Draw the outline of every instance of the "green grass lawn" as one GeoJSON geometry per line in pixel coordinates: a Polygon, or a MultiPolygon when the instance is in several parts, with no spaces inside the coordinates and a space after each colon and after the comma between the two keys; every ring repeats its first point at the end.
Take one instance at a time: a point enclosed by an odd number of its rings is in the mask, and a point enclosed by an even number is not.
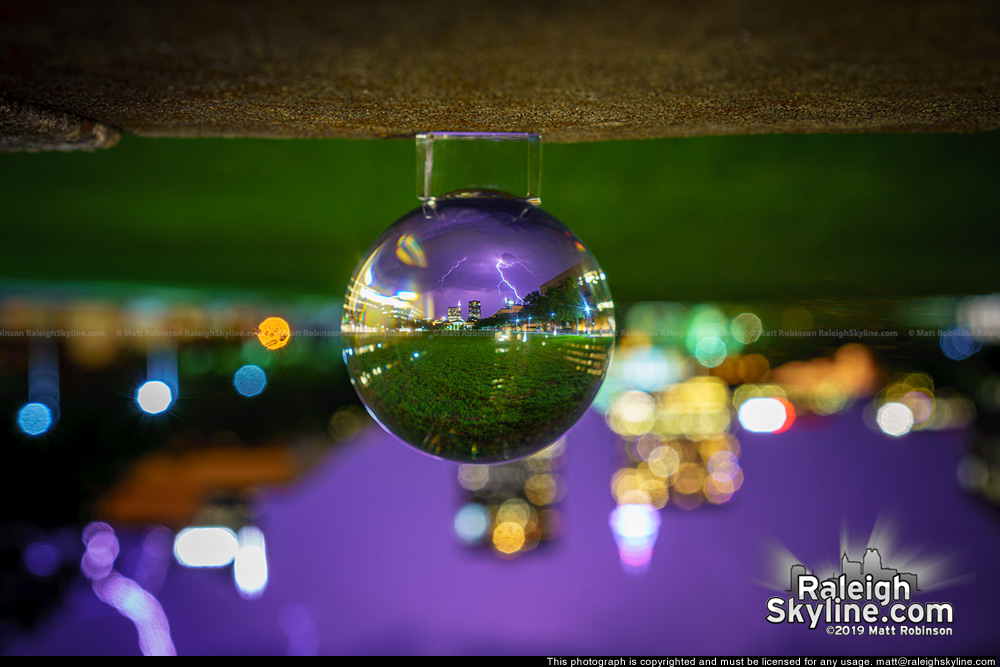
{"type": "Polygon", "coordinates": [[[501,342],[491,333],[486,336],[419,333],[389,336],[361,334],[345,338],[346,362],[355,380],[355,387],[379,421],[397,436],[422,451],[442,458],[486,463],[523,457],[553,442],[580,418],[599,388],[609,361],[613,337],[531,334],[521,341],[518,333],[501,342]]]}

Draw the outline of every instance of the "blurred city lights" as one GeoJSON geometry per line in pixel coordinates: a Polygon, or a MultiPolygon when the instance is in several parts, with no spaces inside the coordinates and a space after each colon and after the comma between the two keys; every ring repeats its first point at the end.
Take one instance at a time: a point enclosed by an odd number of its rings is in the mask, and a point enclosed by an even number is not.
{"type": "Polygon", "coordinates": [[[752,313],[742,313],[733,319],[731,326],[731,331],[734,338],[742,344],[750,344],[756,341],[760,336],[763,330],[762,322],[759,317],[752,313]]]}
{"type": "Polygon", "coordinates": [[[609,426],[617,433],[621,435],[640,435],[650,430],[655,422],[655,402],[649,394],[641,391],[628,391],[621,394],[614,402],[608,415],[609,426]]]}
{"type": "Polygon", "coordinates": [[[611,484],[612,494],[618,504],[649,505],[657,509],[664,508],[669,498],[668,485],[667,480],[652,472],[650,466],[644,462],[634,467],[621,468],[613,475],[611,484]]]}
{"type": "Polygon", "coordinates": [[[28,401],[18,412],[17,423],[20,430],[26,435],[39,436],[49,431],[58,417],[60,400],[59,378],[58,348],[51,340],[32,340],[29,350],[28,401]]]}
{"type": "Polygon", "coordinates": [[[282,348],[289,342],[291,335],[291,330],[289,324],[283,319],[279,317],[268,317],[258,325],[257,336],[260,343],[268,350],[276,350],[282,348]]]}
{"type": "Polygon", "coordinates": [[[624,504],[616,507],[610,514],[609,523],[618,548],[620,560],[628,572],[639,573],[644,572],[651,560],[654,545],[658,535],[661,523],[660,515],[655,507],[645,504],[624,504]]]}
{"type": "Polygon", "coordinates": [[[23,563],[25,567],[31,574],[41,577],[47,577],[52,575],[58,570],[60,563],[60,557],[58,552],[52,545],[42,542],[35,542],[27,546],[24,550],[22,556],[23,563]]]}
{"type": "Polygon", "coordinates": [[[749,398],[739,406],[738,419],[743,428],[749,431],[757,433],[775,433],[784,429],[789,419],[788,402],[777,398],[749,398]]]}
{"type": "Polygon", "coordinates": [[[45,405],[41,403],[32,402],[25,405],[19,410],[17,417],[17,423],[22,432],[31,436],[37,436],[46,433],[50,428],[53,422],[51,410],[45,405]]]}
{"type": "Polygon", "coordinates": [[[740,381],[747,383],[757,383],[765,381],[770,373],[770,366],[768,360],[763,356],[759,354],[749,354],[740,357],[737,366],[740,381]]]}
{"type": "Polygon", "coordinates": [[[458,479],[462,487],[470,491],[477,491],[483,488],[489,480],[489,468],[483,465],[465,464],[459,465],[458,479]]]}
{"type": "Polygon", "coordinates": [[[86,550],[81,560],[81,570],[88,578],[99,579],[107,576],[111,571],[119,553],[119,544],[114,532],[108,524],[99,522],[90,524],[84,528],[82,535],[86,550]]]}
{"type": "Polygon", "coordinates": [[[969,331],[975,331],[977,340],[982,341],[997,341],[1000,336],[1000,294],[992,294],[965,298],[957,306],[955,316],[960,326],[969,331]]]}
{"type": "Polygon", "coordinates": [[[667,353],[659,348],[648,345],[625,348],[615,362],[620,365],[622,379],[629,385],[639,390],[647,392],[655,391],[667,384],[678,380],[677,372],[679,364],[671,364],[667,353]]]}
{"type": "Polygon", "coordinates": [[[243,366],[234,373],[233,383],[238,393],[246,397],[254,397],[261,393],[267,385],[267,377],[265,371],[257,365],[249,364],[243,366]]]}
{"type": "Polygon", "coordinates": [[[912,414],[914,425],[922,424],[928,420],[933,412],[934,404],[933,393],[917,390],[912,390],[904,395],[899,402],[909,408],[912,414]]]}
{"type": "Polygon", "coordinates": [[[694,377],[684,382],[666,387],[657,396],[656,431],[667,438],[684,438],[689,440],[698,441],[724,434],[728,431],[730,426],[729,395],[728,386],[721,379],[713,377],[694,377]]]}
{"type": "Polygon", "coordinates": [[[140,649],[145,656],[172,656],[177,654],[171,638],[167,619],[162,607],[154,596],[140,587],[137,583],[113,571],[108,577],[93,582],[93,588],[99,599],[113,607],[120,613],[134,623],[138,633],[140,649]]]}
{"type": "Polygon", "coordinates": [[[975,338],[970,331],[964,328],[958,327],[941,332],[939,343],[942,351],[947,357],[953,360],[960,361],[969,357],[976,353],[981,348],[982,343],[975,338]]]}
{"type": "Polygon", "coordinates": [[[460,541],[469,546],[483,545],[502,558],[511,558],[532,550],[544,541],[555,539],[561,531],[562,520],[557,505],[565,493],[565,485],[558,471],[564,458],[565,441],[561,439],[535,454],[512,463],[490,466],[464,463],[458,467],[458,482],[472,498],[457,511],[454,520],[454,530],[460,541]]]}
{"type": "Polygon", "coordinates": [[[725,359],[727,355],[727,349],[726,344],[721,338],[714,336],[707,336],[699,340],[695,349],[695,356],[700,364],[708,368],[713,368],[720,365],[725,359]]]}
{"type": "Polygon", "coordinates": [[[174,539],[174,554],[178,562],[187,567],[223,567],[234,561],[239,547],[237,536],[230,528],[214,526],[186,528],[179,532],[174,539]]]}
{"type": "Polygon", "coordinates": [[[242,596],[247,599],[254,599],[263,594],[268,582],[268,570],[265,540],[262,531],[254,526],[244,526],[237,535],[238,547],[234,562],[234,578],[237,588],[242,596]]]}
{"type": "Polygon", "coordinates": [[[132,580],[121,575],[112,569],[119,552],[118,538],[108,523],[91,523],[84,528],[82,535],[86,550],[81,563],[81,571],[92,580],[92,587],[97,597],[134,623],[137,630],[140,650],[146,656],[172,656],[176,654],[165,613],[155,597],[132,580]]]}
{"type": "Polygon", "coordinates": [[[490,518],[488,509],[480,503],[467,503],[457,513],[454,520],[454,529],[459,539],[468,544],[478,543],[484,538],[488,530],[490,518]]]}
{"type": "Polygon", "coordinates": [[[140,386],[136,394],[136,402],[143,411],[149,414],[158,414],[167,410],[173,401],[173,394],[169,386],[164,382],[157,380],[152,380],[144,383],[140,386]]]}
{"type": "Polygon", "coordinates": [[[880,429],[885,433],[891,436],[898,437],[902,436],[910,432],[914,424],[914,419],[913,414],[909,407],[901,403],[890,402],[881,406],[877,412],[876,421],[880,429]]]}
{"type": "Polygon", "coordinates": [[[786,417],[784,425],[773,433],[781,433],[790,429],[796,418],[796,412],[793,404],[788,399],[781,397],[776,399],[781,402],[785,407],[786,417]]]}
{"type": "Polygon", "coordinates": [[[542,506],[550,504],[561,499],[562,492],[559,475],[545,474],[536,474],[527,479],[524,486],[525,494],[530,502],[537,506],[542,506]]]}
{"type": "Polygon", "coordinates": [[[673,476],[678,471],[681,461],[680,455],[677,449],[669,444],[657,447],[649,454],[647,462],[650,472],[657,476],[665,479],[673,476]]]}
{"type": "Polygon", "coordinates": [[[495,549],[501,553],[509,555],[517,552],[524,546],[525,542],[524,528],[519,523],[511,521],[500,523],[494,528],[492,540],[495,549]]]}

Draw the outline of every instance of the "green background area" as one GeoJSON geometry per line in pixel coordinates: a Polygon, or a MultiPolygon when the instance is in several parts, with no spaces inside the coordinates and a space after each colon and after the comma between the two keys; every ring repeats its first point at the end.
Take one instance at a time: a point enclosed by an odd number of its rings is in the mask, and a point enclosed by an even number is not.
{"type": "MultiPolygon", "coordinates": [[[[995,230],[1000,214],[1000,201],[993,193],[999,173],[1000,132],[982,134],[783,135],[544,145],[542,175],[542,204],[588,243],[607,273],[615,301],[794,298],[983,293],[999,289],[995,258],[995,230]]],[[[94,153],[0,155],[3,237],[0,247],[0,281],[102,281],[215,289],[231,288],[283,295],[342,295],[357,259],[382,230],[415,205],[413,141],[150,139],[126,137],[116,148],[94,153]]]]}

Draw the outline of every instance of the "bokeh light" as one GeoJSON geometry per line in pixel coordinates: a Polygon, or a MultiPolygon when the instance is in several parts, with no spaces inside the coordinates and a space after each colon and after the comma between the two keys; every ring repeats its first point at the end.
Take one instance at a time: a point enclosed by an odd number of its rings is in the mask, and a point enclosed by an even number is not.
{"type": "Polygon", "coordinates": [[[876,421],[882,432],[895,437],[899,437],[905,435],[910,432],[914,424],[914,417],[912,412],[909,407],[901,403],[890,402],[881,406],[877,412],[876,421]]]}
{"type": "Polygon", "coordinates": [[[34,436],[42,435],[49,430],[53,423],[52,412],[44,403],[32,402],[23,406],[19,411],[17,417],[17,422],[18,426],[23,433],[27,435],[34,436]]]}
{"type": "Polygon", "coordinates": [[[714,336],[707,336],[699,340],[695,349],[695,356],[700,364],[708,368],[713,368],[719,366],[726,359],[727,353],[727,347],[725,342],[721,338],[714,336]]]}
{"type": "Polygon", "coordinates": [[[289,324],[283,318],[277,317],[268,317],[258,325],[257,337],[262,346],[268,350],[276,350],[282,348],[287,345],[291,337],[291,330],[289,324]]]}
{"type": "Polygon", "coordinates": [[[518,556],[534,549],[542,543],[556,538],[561,532],[562,520],[560,512],[556,508],[566,492],[564,479],[557,473],[563,462],[566,442],[561,439],[533,455],[515,462],[497,465],[462,464],[458,468],[458,483],[469,494],[469,500],[455,513],[454,528],[460,541],[469,546],[483,546],[504,559],[518,556]]]}
{"type": "Polygon", "coordinates": [[[968,358],[980,350],[982,343],[975,338],[970,331],[961,327],[957,327],[948,330],[942,331],[940,336],[939,343],[942,351],[949,359],[960,361],[968,358]]]}
{"type": "Polygon", "coordinates": [[[731,325],[731,331],[734,338],[742,344],[750,344],[756,341],[762,333],[763,329],[762,323],[759,317],[752,313],[747,312],[739,315],[734,318],[731,325]]]}
{"type": "Polygon", "coordinates": [[[457,512],[454,521],[454,529],[459,539],[468,544],[478,543],[484,538],[488,530],[490,518],[488,509],[482,504],[473,502],[465,505],[457,512]]]}
{"type": "Polygon", "coordinates": [[[135,624],[141,653],[148,656],[176,656],[166,615],[156,598],[134,581],[112,570],[119,551],[119,542],[112,528],[104,522],[94,522],[83,528],[82,538],[86,548],[81,564],[81,570],[91,581],[93,590],[98,599],[112,607],[135,624]]]}
{"type": "Polygon", "coordinates": [[[525,539],[524,528],[518,523],[511,521],[500,523],[494,528],[492,541],[496,550],[503,554],[513,554],[520,550],[525,544],[525,539]]]}
{"type": "Polygon", "coordinates": [[[762,397],[746,399],[739,407],[738,419],[742,427],[748,431],[759,433],[776,433],[784,429],[789,418],[787,401],[777,398],[769,398],[762,397]]]}
{"type": "Polygon", "coordinates": [[[653,399],[648,393],[640,391],[625,391],[613,403],[607,418],[610,428],[620,435],[631,436],[640,435],[649,431],[655,422],[655,403],[653,399]]]}
{"type": "Polygon", "coordinates": [[[267,384],[267,377],[265,371],[257,365],[249,364],[243,366],[236,371],[233,378],[233,383],[238,393],[246,397],[253,397],[258,395],[263,391],[267,384]]]}
{"type": "Polygon", "coordinates": [[[94,522],[84,528],[82,536],[86,549],[81,561],[81,570],[89,579],[100,579],[109,575],[119,554],[119,542],[114,532],[108,524],[101,522],[94,522]]]}
{"type": "Polygon", "coordinates": [[[669,383],[677,380],[677,368],[678,364],[672,363],[667,353],[662,349],[648,345],[626,347],[615,360],[615,365],[619,365],[622,378],[625,383],[641,391],[650,392],[658,390],[669,383]]]}
{"type": "Polygon", "coordinates": [[[188,527],[178,533],[174,540],[174,555],[180,564],[189,567],[223,567],[234,561],[238,548],[238,542],[236,534],[230,528],[218,526],[188,527]]]}
{"type": "Polygon", "coordinates": [[[609,522],[618,550],[620,559],[625,570],[635,573],[642,573],[650,563],[655,543],[660,529],[661,519],[656,507],[646,504],[624,504],[616,507],[609,516],[609,522]]]}
{"type": "Polygon", "coordinates": [[[28,545],[24,550],[22,556],[22,560],[25,568],[32,574],[39,577],[48,577],[54,574],[58,569],[60,565],[60,556],[56,548],[50,544],[43,542],[35,542],[28,545]]]}
{"type": "Polygon", "coordinates": [[[234,579],[241,596],[247,599],[254,599],[262,595],[267,587],[268,577],[268,566],[266,554],[266,546],[263,532],[257,527],[249,525],[241,528],[237,536],[238,547],[234,560],[234,579]]]}
{"type": "Polygon", "coordinates": [[[136,402],[143,411],[149,414],[159,414],[167,410],[173,401],[173,394],[170,387],[166,383],[156,380],[152,380],[144,383],[140,386],[136,394],[136,402]]]}

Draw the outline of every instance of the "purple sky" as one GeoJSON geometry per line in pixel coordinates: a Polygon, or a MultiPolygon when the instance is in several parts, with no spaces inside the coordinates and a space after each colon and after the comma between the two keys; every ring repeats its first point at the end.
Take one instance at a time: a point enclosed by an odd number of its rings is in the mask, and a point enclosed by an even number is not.
{"type": "Polygon", "coordinates": [[[523,297],[558,274],[592,256],[579,250],[574,237],[540,212],[527,221],[492,216],[475,210],[450,208],[433,221],[421,217],[402,222],[386,240],[385,250],[376,263],[373,272],[381,291],[406,290],[434,295],[434,317],[447,315],[447,308],[461,302],[463,318],[468,316],[468,301],[480,300],[484,319],[503,307],[505,298],[523,297]],[[403,251],[403,257],[415,257],[421,251],[427,266],[423,268],[402,261],[396,251],[398,239],[405,234],[410,234],[414,240],[406,244],[409,254],[403,251]]]}

